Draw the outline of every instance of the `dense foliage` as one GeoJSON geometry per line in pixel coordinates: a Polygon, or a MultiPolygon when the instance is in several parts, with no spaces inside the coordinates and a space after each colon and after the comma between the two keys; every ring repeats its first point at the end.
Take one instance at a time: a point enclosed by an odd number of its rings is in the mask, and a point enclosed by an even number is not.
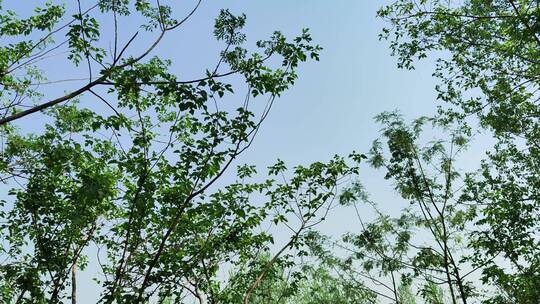
{"type": "Polygon", "coordinates": [[[474,265],[482,268],[482,281],[495,285],[496,295],[487,301],[499,303],[536,303],[540,297],[538,293],[540,258],[538,233],[540,228],[538,187],[540,179],[538,168],[539,152],[539,131],[538,74],[540,55],[540,10],[538,1],[505,0],[501,1],[399,1],[380,10],[379,15],[389,20],[392,27],[384,31],[384,37],[392,41],[391,46],[401,66],[411,68],[415,59],[431,55],[437,56],[437,51],[445,51],[439,58],[435,74],[442,82],[438,87],[439,99],[452,106],[443,115],[455,119],[463,119],[469,116],[476,116],[482,127],[492,132],[497,142],[493,150],[489,152],[478,173],[466,178],[463,202],[482,206],[482,212],[476,222],[476,230],[469,241],[474,253],[471,258],[474,265]]]}
{"type": "Polygon", "coordinates": [[[352,154],[350,161],[337,157],[328,162],[295,167],[288,179],[281,179],[290,172],[281,161],[268,169],[268,179],[254,183],[255,167],[238,165],[236,182],[216,188],[216,184],[237,157],[249,147],[277,97],[295,81],[297,64],[308,59],[318,59],[319,46],[313,45],[306,29],[290,42],[278,31],[268,40],[256,42],[260,52],[250,52],[243,46],[247,38],[241,31],[247,19],[224,10],[216,17],[214,35],[224,48],[217,58],[217,64],[199,79],[179,80],[170,70],[171,61],[150,55],[165,34],[181,27],[195,11],[200,3],[183,19],[177,19],[171,6],[161,2],[111,0],[90,4],[78,2],[74,7],[48,2],[27,18],[19,17],[15,11],[2,8],[0,27],[2,38],[11,42],[1,47],[2,148],[1,171],[5,194],[2,198],[0,294],[2,303],[59,303],[69,298],[76,303],[78,276],[88,274],[77,271],[88,266],[101,269],[95,279],[100,287],[100,303],[139,303],[153,301],[190,301],[196,299],[217,303],[247,301],[273,265],[284,263],[292,257],[290,250],[301,251],[305,231],[319,222],[331,206],[337,193],[338,181],[356,173],[360,155],[352,154]],[[88,77],[79,88],[60,97],[49,98],[50,91],[39,89],[50,72],[38,64],[51,50],[67,49],[67,60],[76,68],[86,69],[88,77]],[[269,225],[286,225],[292,230],[290,238],[262,268],[249,268],[250,281],[233,290],[239,297],[230,298],[235,281],[219,274],[234,266],[252,263],[278,246],[266,229],[269,225]],[[131,45],[143,34],[158,34],[147,48],[137,55],[130,55],[131,45]],[[141,27],[126,37],[119,34],[120,24],[128,19],[140,22],[141,27]],[[114,33],[103,32],[98,21],[104,18],[113,19],[114,33]],[[30,131],[23,123],[29,114],[39,121],[30,131]],[[108,51],[104,46],[112,40],[114,46],[108,51]],[[246,87],[234,88],[231,82],[239,83],[246,87]],[[242,92],[241,97],[233,93],[237,89],[242,92]],[[266,64],[275,56],[274,65],[266,64]]]}
{"type": "Polygon", "coordinates": [[[452,1],[426,0],[394,0],[377,12],[387,25],[379,38],[388,42],[399,68],[412,69],[422,58],[435,57],[439,111],[430,117],[420,117],[409,123],[397,112],[384,112],[375,118],[381,126],[381,135],[364,154],[356,154],[288,169],[280,160],[264,172],[235,162],[251,145],[277,98],[295,82],[299,63],[319,59],[320,46],[314,45],[307,29],[291,40],[278,32],[250,47],[243,31],[247,18],[223,9],[216,18],[213,35],[222,46],[215,63],[193,79],[180,79],[172,67],[175,60],[153,55],[166,35],[181,29],[197,11],[200,0],[188,12],[173,1],[103,0],[62,4],[52,1],[22,13],[0,1],[0,116],[2,196],[0,206],[0,302],[5,303],[77,303],[77,278],[91,273],[98,285],[99,303],[430,303],[537,304],[540,298],[540,105],[538,99],[540,60],[540,2],[536,0],[452,1]],[[393,185],[400,202],[374,202],[363,185],[358,165],[364,158],[393,185]],[[359,221],[340,239],[331,239],[315,228],[337,204],[355,211],[359,221]],[[480,132],[494,141],[480,164],[468,164],[467,150],[480,132]],[[51,63],[86,74],[82,79],[47,79],[59,73],[46,64],[55,51],[63,51],[62,59],[51,63]],[[385,205],[403,203],[400,215],[386,214],[385,205]],[[270,233],[269,226],[288,233],[284,240],[270,233]],[[63,91],[42,88],[44,84],[59,86],[63,91]],[[139,27],[122,28],[127,21],[139,27]],[[233,182],[223,182],[231,175],[233,182]]]}

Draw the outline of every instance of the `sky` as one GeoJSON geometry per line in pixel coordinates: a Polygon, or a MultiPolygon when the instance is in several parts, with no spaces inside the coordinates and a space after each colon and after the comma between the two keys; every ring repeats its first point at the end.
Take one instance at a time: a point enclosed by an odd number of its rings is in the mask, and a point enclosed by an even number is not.
{"type": "MultiPolygon", "coordinates": [[[[433,114],[436,107],[435,80],[432,76],[434,61],[426,60],[418,63],[415,70],[399,70],[386,42],[377,38],[385,22],[376,18],[376,12],[386,1],[364,0],[343,0],[339,1],[321,0],[254,0],[250,1],[230,0],[209,0],[203,2],[194,16],[179,30],[168,34],[153,54],[173,60],[173,71],[187,79],[199,76],[215,61],[219,52],[219,46],[212,37],[213,21],[221,8],[228,8],[234,13],[245,13],[247,17],[246,31],[249,43],[269,37],[274,30],[281,30],[288,38],[298,34],[302,28],[309,28],[315,43],[323,47],[319,61],[302,64],[298,71],[299,78],[294,86],[277,100],[272,111],[251,148],[244,153],[237,163],[248,163],[263,168],[281,159],[291,166],[329,160],[334,154],[347,155],[353,151],[367,153],[372,141],[379,136],[379,127],[372,118],[382,111],[400,110],[407,119],[433,114]]],[[[362,168],[359,178],[373,198],[389,210],[396,212],[405,206],[392,191],[392,185],[383,178],[383,174],[366,167],[362,168]]],[[[357,223],[349,208],[337,208],[319,228],[335,238],[344,232],[353,230],[357,223]]],[[[96,289],[92,283],[82,281],[80,285],[80,304],[94,303],[96,289]]],[[[53,64],[49,67],[61,78],[77,77],[75,73],[53,64]]],[[[196,1],[180,1],[179,9],[189,10],[196,1]]],[[[36,122],[27,117],[23,124],[37,128],[36,122]]],[[[50,88],[51,93],[61,93],[66,87],[58,89],[50,88]]],[[[121,24],[128,30],[131,24],[121,24]]]]}
{"type": "MultiPolygon", "coordinates": [[[[371,146],[372,141],[379,136],[379,126],[372,118],[380,112],[398,110],[409,120],[419,116],[433,114],[436,107],[434,87],[437,81],[431,76],[435,64],[427,60],[418,65],[414,71],[397,70],[396,60],[390,54],[387,41],[379,41],[378,35],[385,23],[376,17],[376,11],[385,2],[381,1],[314,1],[224,1],[207,3],[186,28],[184,39],[171,38],[163,44],[170,44],[173,51],[178,44],[190,59],[196,57],[199,47],[204,48],[204,44],[191,48],[189,29],[211,31],[211,17],[216,15],[220,8],[230,8],[233,13],[245,13],[247,17],[246,31],[249,38],[260,39],[269,36],[276,28],[291,37],[299,32],[301,28],[308,27],[315,42],[324,47],[319,62],[307,62],[298,70],[299,78],[294,86],[279,98],[251,148],[242,157],[239,161],[258,165],[262,167],[271,164],[278,158],[290,165],[310,163],[316,161],[326,161],[336,154],[345,156],[354,151],[366,153],[371,146]]],[[[395,199],[391,184],[384,180],[383,175],[365,166],[359,178],[375,200],[386,201],[395,199]]],[[[319,227],[329,234],[338,235],[351,228],[351,210],[344,208],[336,211],[319,227]]],[[[191,69],[194,62],[181,62],[181,68],[191,69]]],[[[405,205],[388,208],[397,211],[405,205]]]]}

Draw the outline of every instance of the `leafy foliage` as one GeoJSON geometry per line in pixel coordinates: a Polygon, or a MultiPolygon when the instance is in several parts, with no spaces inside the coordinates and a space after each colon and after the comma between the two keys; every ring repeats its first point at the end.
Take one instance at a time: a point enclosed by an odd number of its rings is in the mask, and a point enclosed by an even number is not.
{"type": "Polygon", "coordinates": [[[225,45],[213,70],[207,70],[203,78],[181,81],[170,70],[171,60],[148,56],[165,34],[180,27],[195,11],[198,6],[183,19],[175,20],[173,7],[159,1],[99,1],[85,11],[79,1],[75,7],[47,4],[46,9],[36,9],[33,17],[21,20],[13,11],[1,11],[0,35],[22,41],[1,48],[0,82],[4,115],[0,124],[3,143],[0,166],[3,184],[8,193],[2,200],[0,287],[1,302],[9,303],[60,303],[69,298],[76,303],[76,277],[91,263],[102,270],[94,278],[101,288],[100,303],[182,302],[192,300],[228,303],[247,302],[277,264],[290,263],[292,252],[303,253],[305,231],[320,222],[332,206],[341,179],[358,173],[359,155],[354,154],[348,159],[337,156],[328,162],[295,167],[289,180],[280,180],[290,172],[281,161],[268,169],[267,180],[253,183],[256,168],[246,165],[238,167],[236,182],[218,187],[218,183],[241,153],[248,149],[277,97],[295,82],[297,66],[309,58],[318,60],[319,46],[313,45],[307,29],[290,42],[278,31],[269,39],[257,43],[258,52],[249,52],[245,46],[246,36],[242,32],[247,17],[222,10],[215,22],[214,37],[225,45]],[[65,46],[72,65],[88,68],[88,82],[75,91],[49,101],[40,101],[46,94],[35,89],[32,82],[45,80],[35,61],[51,50],[65,46]],[[137,31],[124,46],[118,45],[118,18],[128,18],[133,12],[143,17],[141,28],[159,36],[141,55],[127,55],[130,44],[139,36],[137,31]],[[247,269],[249,281],[239,286],[234,277],[222,276],[223,270],[240,265],[253,264],[275,251],[273,236],[264,229],[267,225],[289,227],[292,231],[290,238],[262,267],[247,269]],[[113,48],[101,47],[105,33],[98,21],[105,15],[114,19],[113,48]],[[42,118],[43,131],[29,132],[13,123],[28,115],[42,118]],[[245,96],[238,102],[231,82],[223,81],[234,74],[246,85],[245,96]],[[91,97],[105,106],[83,107],[75,98],[82,100],[91,97]],[[37,102],[28,109],[20,102],[29,96],[37,102]],[[25,40],[27,35],[38,36],[45,33],[37,42],[25,40]],[[29,71],[23,76],[15,76],[23,67],[29,71]],[[65,20],[70,10],[76,11],[72,19],[65,20]],[[261,101],[264,106],[252,106],[253,100],[261,101]],[[66,42],[54,42],[63,34],[66,42]],[[221,72],[222,67],[228,67],[230,72],[221,72]],[[234,286],[235,299],[229,296],[234,286]]]}
{"type": "Polygon", "coordinates": [[[442,81],[437,88],[438,98],[449,105],[448,109],[439,111],[447,120],[464,120],[473,115],[477,117],[482,127],[491,131],[498,142],[482,164],[480,172],[467,176],[462,202],[481,206],[482,216],[477,219],[476,231],[472,236],[472,245],[476,253],[472,259],[474,265],[483,269],[483,280],[496,286],[498,294],[487,300],[488,303],[535,303],[539,297],[537,288],[538,284],[538,233],[539,229],[537,189],[539,177],[536,163],[538,159],[538,75],[540,43],[538,25],[539,8],[538,1],[429,1],[400,0],[382,8],[378,14],[387,20],[391,26],[383,30],[382,38],[389,40],[391,49],[398,59],[398,65],[405,68],[413,68],[415,60],[429,56],[436,56],[438,64],[434,75],[442,81]]]}
{"type": "Polygon", "coordinates": [[[1,139],[0,176],[5,194],[0,202],[0,301],[8,303],[76,303],[77,279],[89,265],[101,268],[94,280],[101,286],[99,303],[307,303],[492,303],[539,303],[540,238],[539,107],[540,17],[539,1],[511,0],[477,1],[395,0],[377,12],[387,23],[379,38],[387,40],[400,68],[413,69],[419,59],[435,56],[438,99],[444,103],[433,117],[421,117],[408,124],[397,112],[384,112],[375,118],[383,126],[367,157],[357,153],[290,169],[281,160],[261,174],[253,165],[237,165],[235,181],[223,184],[223,177],[231,175],[236,159],[250,147],[276,99],[295,82],[299,65],[308,60],[319,60],[319,51],[306,28],[292,40],[278,32],[248,48],[245,32],[247,17],[223,9],[216,18],[213,35],[222,46],[215,65],[205,69],[199,78],[181,79],[171,69],[173,60],[151,55],[170,32],[180,29],[199,8],[200,0],[183,16],[177,16],[178,7],[166,1],[99,0],[90,4],[79,1],[61,5],[51,1],[22,14],[0,6],[0,36],[8,42],[0,46],[0,133],[1,139]],[[393,217],[370,198],[357,177],[362,159],[384,173],[406,206],[393,217]],[[357,212],[358,226],[339,240],[330,239],[314,229],[338,203],[357,212]],[[488,131],[496,142],[476,171],[467,172],[457,166],[474,133],[488,131]],[[85,79],[48,79],[47,54],[63,49],[67,66],[86,73],[85,79]],[[40,86],[76,82],[75,89],[54,98],[40,86]],[[139,24],[128,37],[118,31],[125,20],[139,24]],[[27,131],[23,118],[38,118],[40,129],[27,131]],[[268,227],[290,232],[284,240],[275,239],[268,227]],[[104,30],[103,19],[112,20],[112,31],[104,30]],[[438,132],[436,138],[426,138],[426,129],[438,132]],[[367,209],[375,216],[368,221],[362,211],[367,209]],[[473,116],[480,126],[470,123],[473,116]]]}

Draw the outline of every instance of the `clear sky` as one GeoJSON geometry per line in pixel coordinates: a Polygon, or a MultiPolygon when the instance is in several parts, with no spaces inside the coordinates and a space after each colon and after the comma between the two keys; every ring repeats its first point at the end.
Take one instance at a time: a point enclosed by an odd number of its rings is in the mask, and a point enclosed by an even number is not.
{"type": "MultiPolygon", "coordinates": [[[[324,47],[320,62],[309,62],[301,67],[296,85],[278,100],[253,145],[238,162],[254,164],[262,168],[280,158],[290,165],[329,160],[334,154],[346,155],[352,151],[367,152],[373,139],[378,136],[379,127],[371,118],[383,111],[398,109],[409,119],[424,115],[433,114],[436,106],[434,87],[437,81],[431,77],[434,66],[433,61],[425,60],[413,71],[397,70],[395,58],[391,57],[387,42],[377,40],[384,23],[376,18],[376,11],[386,1],[364,0],[294,0],[209,0],[203,2],[199,10],[182,29],[167,35],[154,54],[174,60],[174,71],[189,78],[199,76],[216,60],[219,49],[212,36],[213,21],[221,8],[230,8],[233,13],[245,13],[247,17],[246,31],[250,42],[269,37],[274,30],[281,30],[290,38],[305,27],[310,28],[314,41],[324,47]]],[[[374,198],[396,212],[405,205],[395,202],[391,185],[379,174],[366,167],[360,178],[374,198]]],[[[342,232],[353,230],[357,223],[349,209],[337,209],[320,228],[326,233],[338,237],[342,232]]],[[[79,285],[80,304],[95,303],[96,289],[90,282],[81,281],[79,285]]],[[[183,0],[179,5],[189,9],[195,1],[183,0]]],[[[63,67],[57,67],[60,75],[63,67]]]]}

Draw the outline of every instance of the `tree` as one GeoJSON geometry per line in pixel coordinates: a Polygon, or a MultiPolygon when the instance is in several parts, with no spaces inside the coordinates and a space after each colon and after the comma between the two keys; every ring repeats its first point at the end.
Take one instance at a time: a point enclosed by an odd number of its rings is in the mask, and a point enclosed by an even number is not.
{"type": "Polygon", "coordinates": [[[446,103],[446,109],[441,108],[441,112],[449,119],[467,120],[471,116],[477,117],[481,127],[491,131],[497,143],[482,165],[480,172],[468,176],[466,189],[462,200],[482,207],[482,216],[478,218],[477,232],[472,235],[476,254],[473,260],[475,265],[484,267],[483,279],[497,287],[498,293],[488,303],[536,303],[539,296],[537,287],[539,280],[539,246],[538,233],[540,229],[538,185],[540,180],[537,163],[540,158],[539,134],[538,72],[540,60],[540,10],[538,1],[499,0],[495,1],[477,1],[399,0],[381,9],[378,14],[389,22],[390,26],[384,30],[381,37],[391,41],[390,47],[398,59],[398,66],[405,68],[413,68],[415,60],[433,55],[438,59],[435,74],[442,82],[437,86],[438,98],[446,103]]]}
{"type": "Polygon", "coordinates": [[[214,35],[224,46],[215,66],[198,79],[181,80],[168,69],[172,61],[150,56],[166,33],[179,29],[195,12],[201,1],[184,18],[176,19],[174,8],[159,1],[100,0],[86,8],[79,0],[74,8],[48,2],[27,18],[20,18],[15,12],[2,9],[0,17],[0,35],[14,42],[0,47],[0,79],[3,117],[0,121],[3,146],[0,167],[1,177],[8,195],[2,196],[0,233],[2,262],[0,266],[0,297],[6,303],[59,303],[69,298],[76,303],[78,269],[84,269],[91,261],[89,254],[95,254],[95,263],[101,265],[101,274],[95,278],[101,287],[100,303],[185,302],[191,299],[213,303],[226,303],[226,296],[233,284],[219,274],[228,267],[252,263],[272,251],[273,237],[261,227],[270,223],[291,229],[290,239],[277,250],[263,267],[250,269],[250,281],[239,292],[245,304],[264,281],[270,269],[292,257],[291,250],[302,254],[304,232],[322,220],[333,204],[341,180],[358,172],[357,164],[363,157],[353,153],[348,159],[336,157],[328,162],[295,167],[290,179],[279,180],[289,172],[281,161],[268,169],[269,178],[261,182],[249,182],[256,172],[254,166],[238,165],[236,182],[217,189],[217,183],[233,165],[236,158],[249,147],[277,97],[295,82],[298,63],[317,58],[320,47],[313,45],[307,29],[290,42],[278,31],[268,40],[256,42],[260,52],[248,52],[244,46],[246,38],[241,31],[247,17],[222,10],[215,22],[214,35]],[[68,51],[68,63],[87,70],[87,82],[64,96],[50,98],[35,85],[47,81],[37,63],[53,51],[63,48],[68,51]],[[119,35],[120,21],[138,14],[141,28],[128,38],[119,35]],[[14,124],[29,115],[41,119],[43,131],[30,132],[14,124]],[[129,54],[134,43],[144,33],[158,35],[141,53],[129,54]],[[246,84],[245,95],[234,105],[233,76],[246,84]],[[96,20],[111,18],[114,30],[107,38],[96,20]],[[79,101],[90,97],[97,103],[85,108],[79,101]],[[254,99],[265,102],[265,107],[252,107],[254,99]],[[111,49],[99,46],[111,41],[111,49]]]}
{"type": "MultiPolygon", "coordinates": [[[[385,172],[385,178],[391,181],[405,205],[398,217],[389,216],[378,208],[383,204],[377,204],[371,200],[360,182],[355,182],[341,194],[340,203],[354,207],[358,220],[358,226],[343,236],[341,241],[333,242],[320,236],[313,237],[312,252],[315,257],[341,277],[371,291],[375,298],[386,303],[414,303],[418,295],[427,303],[471,303],[483,288],[482,282],[470,281],[470,275],[475,272],[466,259],[471,251],[468,247],[467,235],[477,214],[477,206],[468,206],[458,200],[463,183],[455,165],[456,160],[463,152],[469,140],[469,129],[459,125],[450,125],[445,121],[421,117],[408,126],[397,112],[379,114],[376,119],[382,124],[382,138],[375,141],[368,155],[370,165],[385,172]],[[428,124],[441,134],[448,134],[448,140],[437,139],[430,140],[422,133],[428,124]],[[375,219],[367,221],[362,211],[367,208],[375,212],[375,219]]],[[[398,202],[384,202],[394,205],[398,202]]]]}
{"type": "MultiPolygon", "coordinates": [[[[290,263],[276,265],[268,275],[271,275],[257,291],[254,295],[252,303],[259,304],[289,303],[302,304],[358,303],[373,303],[375,299],[374,295],[366,288],[363,285],[339,276],[335,276],[331,268],[324,264],[317,264],[312,261],[308,262],[304,261],[304,263],[299,262],[294,264],[290,263]]],[[[247,277],[249,267],[239,267],[233,275],[237,281],[242,281],[247,277]]],[[[312,237],[320,237],[313,230],[305,235],[309,245],[313,245],[312,237]]],[[[268,258],[263,258],[260,262],[264,263],[268,258]]]]}

